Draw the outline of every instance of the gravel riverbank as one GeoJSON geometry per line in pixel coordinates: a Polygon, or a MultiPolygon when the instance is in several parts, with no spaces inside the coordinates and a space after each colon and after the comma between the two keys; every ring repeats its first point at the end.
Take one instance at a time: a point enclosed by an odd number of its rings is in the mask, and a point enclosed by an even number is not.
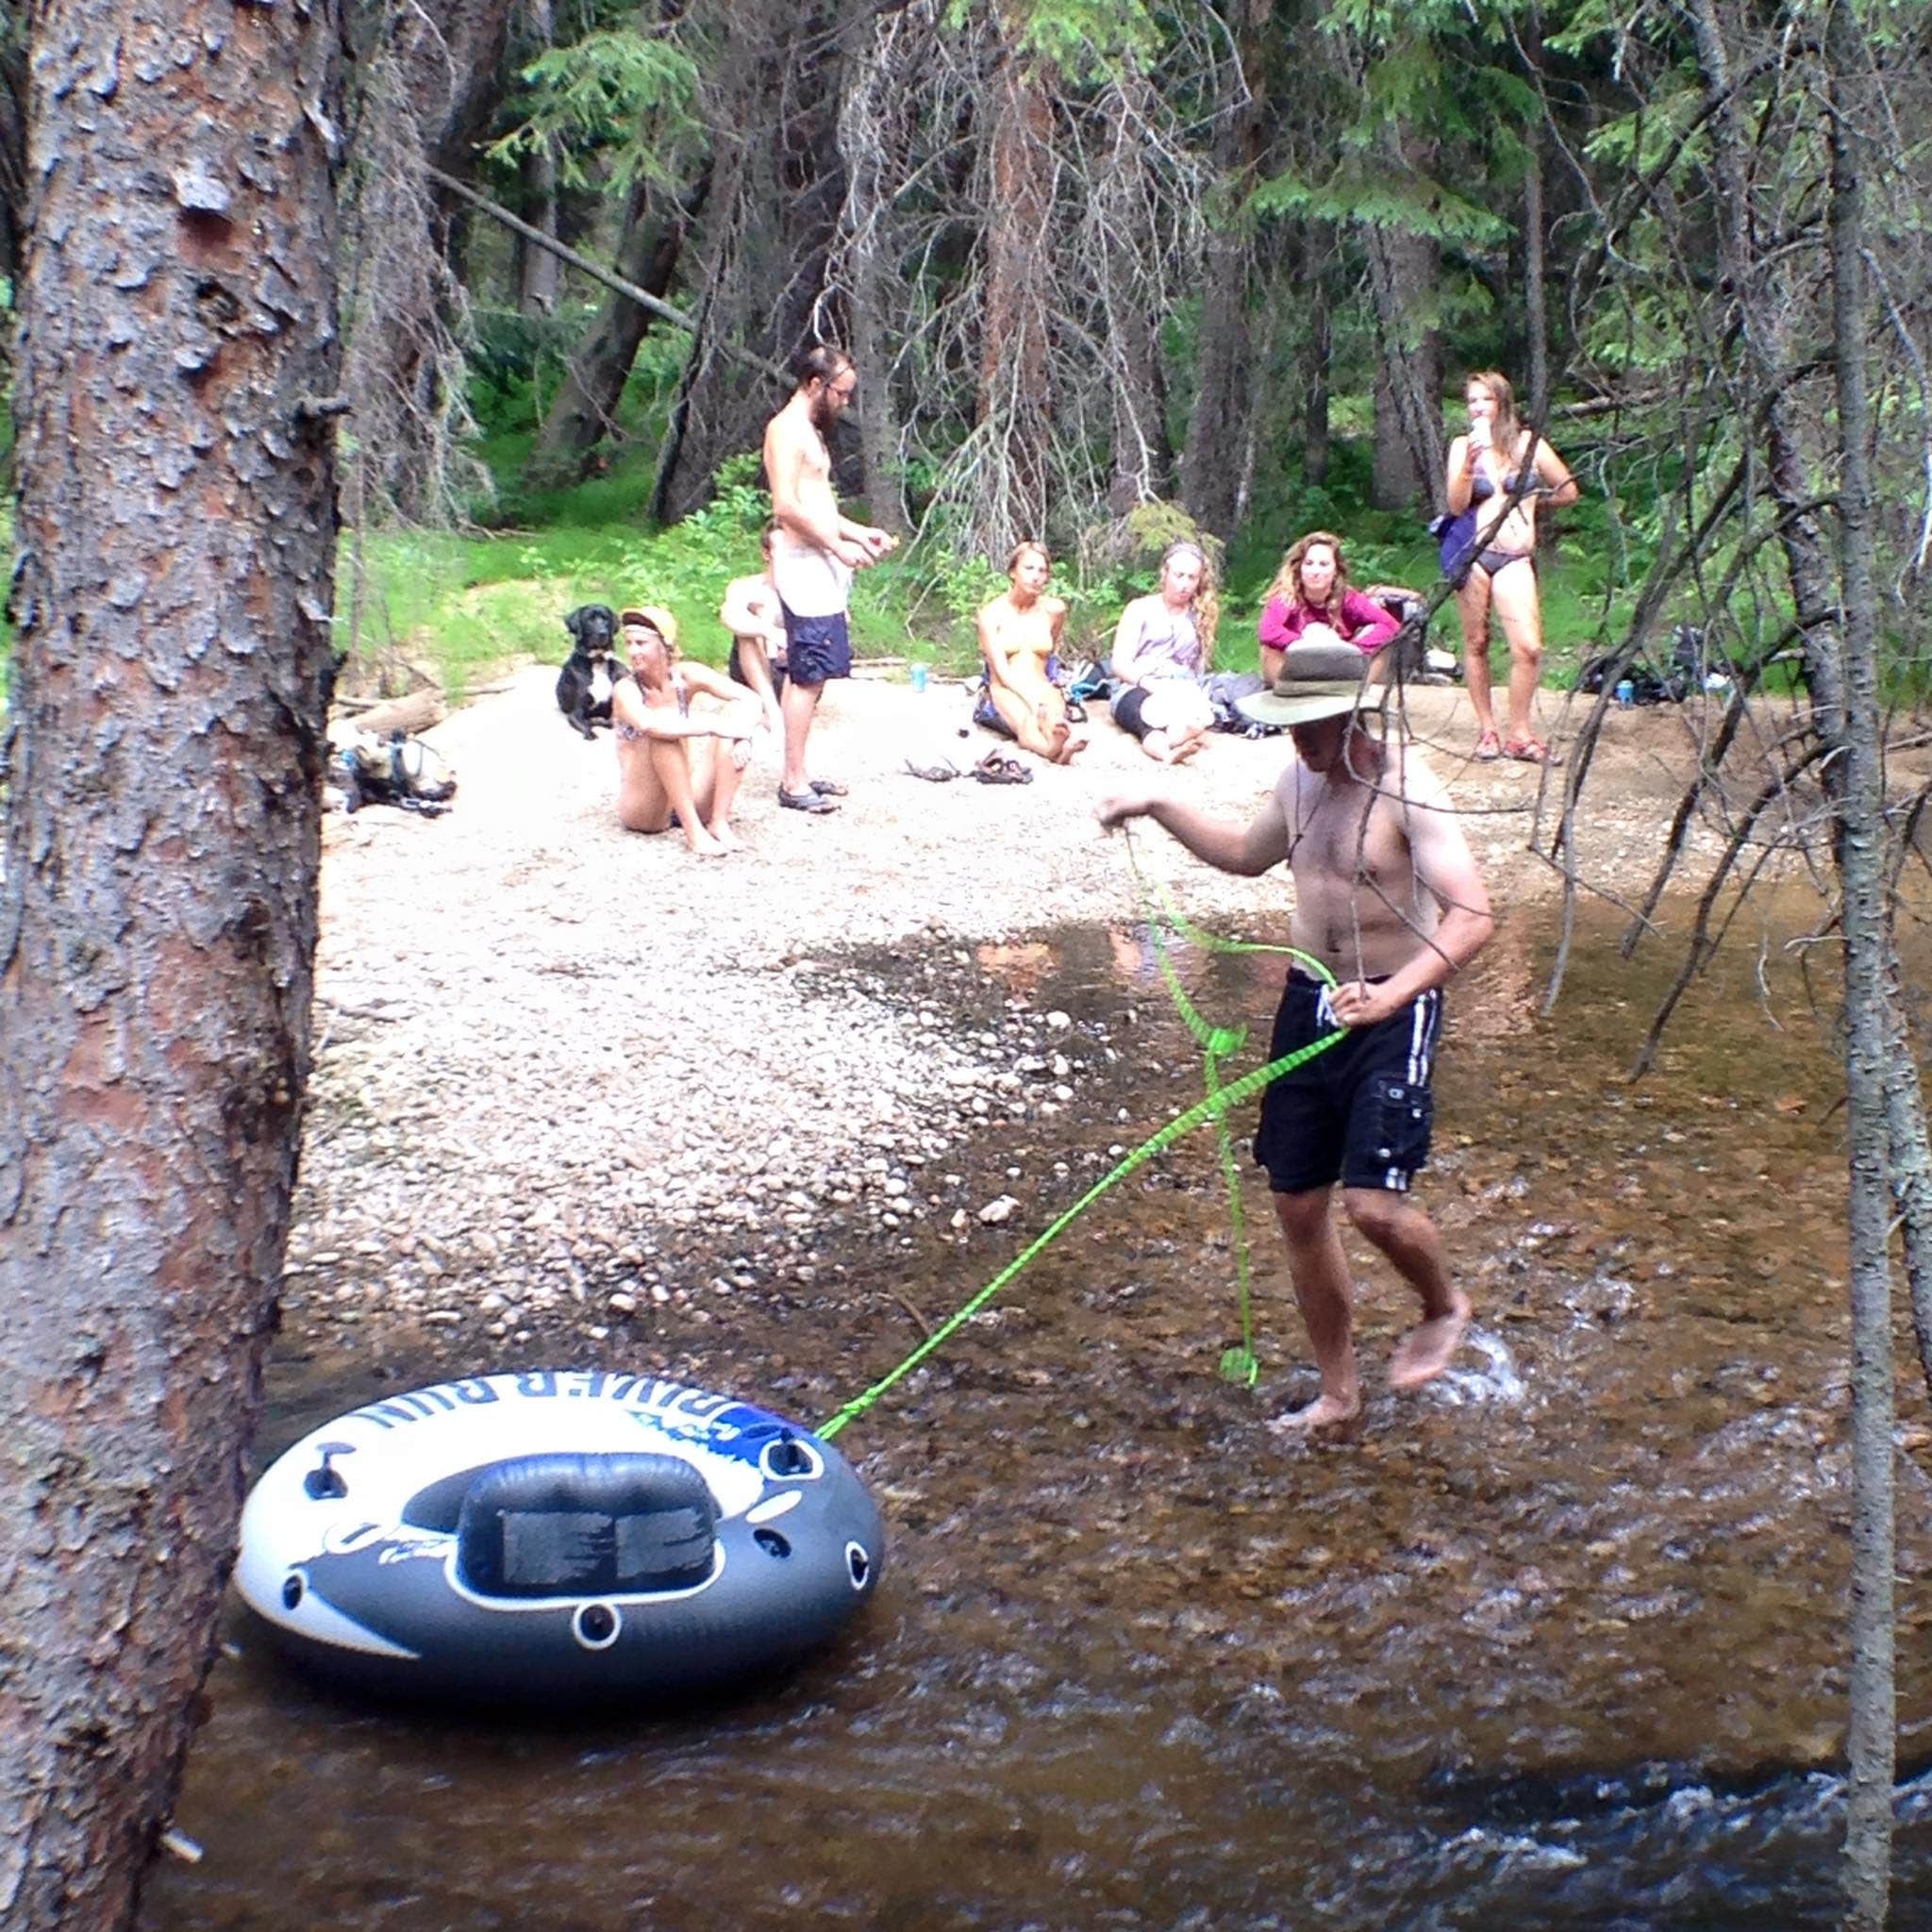
{"type": "MultiPolygon", "coordinates": [[[[1069,924],[1127,928],[1141,916],[1141,897],[1120,841],[1098,832],[1092,806],[1107,791],[1162,781],[1236,818],[1255,810],[1288,756],[1287,741],[1215,738],[1191,770],[1161,775],[1101,716],[1082,762],[1019,786],[922,782],[905,764],[978,758],[993,741],[959,736],[966,692],[862,677],[831,688],[813,741],[815,768],[852,786],[840,812],[818,818],[776,808],[776,748],[760,744],[739,816],[748,853],[701,862],[676,838],[625,834],[613,816],[615,762],[608,736],[589,744],[566,727],[551,698],[554,671],[533,666],[431,733],[459,776],[455,808],[433,820],[376,808],[326,821],[315,1069],[289,1268],[289,1307],[351,1334],[363,1324],[461,1329],[500,1343],[553,1334],[601,1341],[655,1307],[691,1307],[775,1282],[812,1284],[828,1264],[827,1224],[909,1244],[913,1230],[1014,1211],[948,1166],[948,1152],[992,1122],[1051,1122],[1119,1052],[1101,1026],[1033,1004],[981,963],[981,948],[1069,924]]],[[[1526,851],[1541,774],[1527,765],[1465,763],[1474,729],[1460,691],[1411,691],[1410,719],[1452,784],[1501,908],[1550,891],[1555,874],[1526,851]]],[[[1585,867],[1624,888],[1646,876],[1684,770],[1688,718],[1660,709],[1616,715],[1599,758],[1585,867]]],[[[1199,867],[1157,833],[1138,844],[1192,917],[1228,932],[1286,926],[1288,880],[1238,881],[1199,867]]]]}

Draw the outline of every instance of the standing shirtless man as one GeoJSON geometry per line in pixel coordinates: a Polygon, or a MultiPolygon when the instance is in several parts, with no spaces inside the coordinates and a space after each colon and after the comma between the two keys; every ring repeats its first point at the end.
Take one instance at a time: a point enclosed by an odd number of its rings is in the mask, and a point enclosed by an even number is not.
{"type": "Polygon", "coordinates": [[[1371,731],[1357,715],[1360,655],[1351,646],[1290,646],[1274,691],[1240,703],[1258,722],[1290,725],[1297,757],[1245,830],[1158,794],[1107,798],[1097,813],[1105,826],[1151,816],[1198,858],[1226,872],[1254,877],[1286,860],[1295,887],[1291,943],[1324,963],[1338,982],[1333,988],[1297,965],[1289,974],[1269,1057],[1277,1059],[1341,1026],[1347,1037],[1266,1090],[1254,1154],[1270,1175],[1296,1295],[1321,1371],[1320,1397],[1279,1421],[1298,1430],[1348,1423],[1361,1408],[1352,1329],[1352,1284],[1330,1198],[1339,1179],[1347,1218],[1419,1294],[1423,1319],[1396,1349],[1388,1379],[1396,1390],[1419,1388],[1447,1368],[1470,1323],[1470,1302],[1450,1278],[1438,1229],[1407,1191],[1428,1154],[1433,1108],[1428,1083],[1445,982],[1478,952],[1494,929],[1487,892],[1441,782],[1412,749],[1371,731]]]}
{"type": "Polygon", "coordinates": [[[1049,670],[1060,640],[1068,607],[1064,600],[1044,594],[1053,563],[1045,545],[1031,541],[1018,543],[1008,559],[1009,590],[982,606],[977,618],[978,638],[986,668],[986,702],[1019,745],[1052,763],[1068,763],[1089,741],[1070,724],[1065,697],[1053,681],[1049,670]]]}
{"type": "Polygon", "coordinates": [[[766,426],[762,454],[777,527],[773,543],[772,576],[781,601],[789,675],[781,700],[786,748],[778,795],[781,807],[815,813],[828,812],[846,789],[834,781],[810,778],[807,770],[806,746],[825,680],[849,675],[851,655],[846,605],[852,575],[895,549],[897,540],[885,531],[841,516],[831,480],[829,436],[857,389],[858,375],[847,356],[825,344],[803,351],[793,365],[794,393],[766,426]]]}

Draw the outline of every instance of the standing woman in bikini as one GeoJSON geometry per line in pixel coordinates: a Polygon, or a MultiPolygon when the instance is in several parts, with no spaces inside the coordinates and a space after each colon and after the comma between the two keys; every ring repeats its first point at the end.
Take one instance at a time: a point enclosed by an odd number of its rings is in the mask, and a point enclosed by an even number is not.
{"type": "Polygon", "coordinates": [[[1535,562],[1537,504],[1542,500],[1558,507],[1574,503],[1580,492],[1574,479],[1549,444],[1520,425],[1509,381],[1494,371],[1472,375],[1465,389],[1470,431],[1450,445],[1446,482],[1447,506],[1454,515],[1476,507],[1475,557],[1457,595],[1465,643],[1465,677],[1480,730],[1474,757],[1488,761],[1501,755],[1536,764],[1548,761],[1548,749],[1532,731],[1532,704],[1539,682],[1542,652],[1540,602],[1535,562]],[[1507,736],[1499,738],[1491,696],[1490,621],[1492,608],[1510,649],[1507,736]],[[1520,484],[1526,484],[1518,502],[1506,508],[1520,484]]]}

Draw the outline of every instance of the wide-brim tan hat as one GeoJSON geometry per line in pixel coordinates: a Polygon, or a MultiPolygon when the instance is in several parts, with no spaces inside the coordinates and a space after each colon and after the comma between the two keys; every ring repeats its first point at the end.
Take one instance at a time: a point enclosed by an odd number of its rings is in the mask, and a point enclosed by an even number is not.
{"type": "Polygon", "coordinates": [[[1284,653],[1281,672],[1272,689],[1237,699],[1234,707],[1250,721],[1269,725],[1290,726],[1349,714],[1365,705],[1379,705],[1386,688],[1367,684],[1365,674],[1371,660],[1353,645],[1291,644],[1284,653]]]}

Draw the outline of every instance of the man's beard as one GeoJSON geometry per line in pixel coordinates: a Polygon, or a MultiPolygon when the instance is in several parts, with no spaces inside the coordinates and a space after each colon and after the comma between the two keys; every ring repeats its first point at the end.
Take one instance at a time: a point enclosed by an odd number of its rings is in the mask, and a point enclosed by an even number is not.
{"type": "Polygon", "coordinates": [[[841,415],[839,408],[828,393],[823,393],[811,405],[810,419],[815,428],[828,445],[841,415]]]}

